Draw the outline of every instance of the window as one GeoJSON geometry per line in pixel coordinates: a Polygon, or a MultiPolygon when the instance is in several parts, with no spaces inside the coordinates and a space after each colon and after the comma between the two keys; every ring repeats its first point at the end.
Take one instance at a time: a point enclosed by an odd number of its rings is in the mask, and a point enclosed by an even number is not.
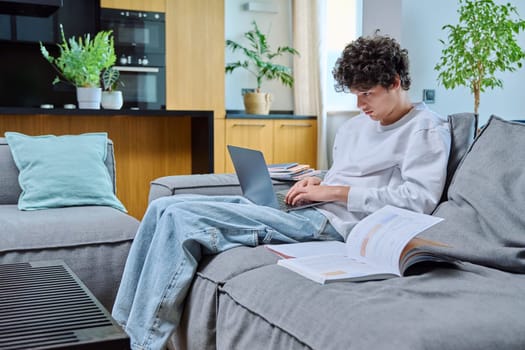
{"type": "Polygon", "coordinates": [[[326,47],[327,51],[326,84],[326,103],[328,112],[348,111],[357,109],[357,102],[354,95],[345,93],[337,93],[334,88],[335,82],[332,75],[333,68],[342,51],[347,44],[361,35],[361,28],[362,8],[361,4],[362,0],[329,0],[327,3],[327,10],[326,47]]]}

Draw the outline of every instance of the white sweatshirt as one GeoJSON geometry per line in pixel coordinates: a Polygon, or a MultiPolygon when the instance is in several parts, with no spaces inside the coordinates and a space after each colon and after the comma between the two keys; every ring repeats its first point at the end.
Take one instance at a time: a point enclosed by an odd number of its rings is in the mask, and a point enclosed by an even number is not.
{"type": "Polygon", "coordinates": [[[362,113],[344,123],[336,134],[333,150],[333,164],[323,180],[323,185],[342,185],[351,186],[346,203],[335,202],[325,204],[316,208],[326,216],[334,227],[345,239],[355,224],[364,217],[388,204],[424,213],[431,213],[438,203],[444,187],[451,140],[448,121],[432,111],[423,103],[417,103],[409,113],[393,124],[384,126],[362,113]]]}

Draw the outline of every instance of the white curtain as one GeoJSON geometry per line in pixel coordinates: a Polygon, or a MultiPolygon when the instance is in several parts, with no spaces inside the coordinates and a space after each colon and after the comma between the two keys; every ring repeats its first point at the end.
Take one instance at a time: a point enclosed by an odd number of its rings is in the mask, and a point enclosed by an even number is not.
{"type": "Polygon", "coordinates": [[[326,0],[292,0],[293,34],[293,47],[299,51],[300,56],[294,56],[293,68],[294,80],[294,113],[301,115],[316,115],[318,124],[317,157],[317,169],[324,169],[328,168],[327,132],[327,121],[325,88],[327,51],[325,42],[326,14],[326,0]]]}

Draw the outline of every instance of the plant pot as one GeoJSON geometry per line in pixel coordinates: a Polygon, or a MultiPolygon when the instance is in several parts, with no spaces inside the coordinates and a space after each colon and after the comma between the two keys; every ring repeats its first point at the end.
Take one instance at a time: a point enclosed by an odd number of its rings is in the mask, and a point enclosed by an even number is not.
{"type": "Polygon", "coordinates": [[[260,114],[265,115],[269,114],[271,104],[272,100],[272,95],[269,93],[264,93],[251,92],[243,94],[244,100],[245,112],[248,114],[260,114]]]}
{"type": "Polygon", "coordinates": [[[101,104],[104,109],[109,109],[118,110],[122,108],[123,102],[123,98],[122,91],[103,91],[102,93],[101,100],[101,104]]]}
{"type": "Polygon", "coordinates": [[[101,97],[101,92],[102,92],[101,88],[93,88],[77,87],[77,95],[78,107],[81,109],[100,109],[101,97]]]}

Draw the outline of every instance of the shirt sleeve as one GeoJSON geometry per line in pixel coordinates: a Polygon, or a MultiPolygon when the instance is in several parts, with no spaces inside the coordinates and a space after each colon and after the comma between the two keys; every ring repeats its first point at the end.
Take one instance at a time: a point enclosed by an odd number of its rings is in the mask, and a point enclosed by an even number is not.
{"type": "Polygon", "coordinates": [[[359,187],[351,187],[347,201],[347,207],[348,211],[373,212],[388,204],[398,207],[404,208],[423,213],[431,213],[439,202],[445,184],[448,158],[450,149],[450,135],[443,130],[434,128],[419,130],[411,135],[402,161],[399,167],[401,182],[398,184],[375,188],[359,187]]]}

